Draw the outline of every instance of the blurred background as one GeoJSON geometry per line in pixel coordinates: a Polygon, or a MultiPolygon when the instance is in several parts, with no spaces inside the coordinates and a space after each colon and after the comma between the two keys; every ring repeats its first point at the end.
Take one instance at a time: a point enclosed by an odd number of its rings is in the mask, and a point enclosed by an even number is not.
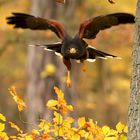
{"type": "Polygon", "coordinates": [[[0,112],[7,116],[7,119],[15,122],[26,130],[32,129],[38,122],[39,118],[49,119],[51,115],[50,111],[47,110],[45,105],[48,99],[54,98],[53,87],[58,86],[65,94],[67,102],[74,106],[74,112],[72,115],[76,118],[82,116],[89,118],[91,118],[96,121],[101,125],[107,125],[114,127],[117,122],[121,121],[125,123],[127,122],[127,115],[130,87],[131,65],[131,54],[133,42],[134,30],[134,25],[122,25],[100,32],[94,40],[86,40],[90,44],[103,51],[122,57],[121,61],[116,59],[100,60],[99,59],[94,63],[86,63],[87,68],[86,72],[82,72],[82,65],[73,61],[72,70],[72,77],[73,85],[71,89],[67,88],[65,83],[67,74],[66,68],[61,59],[52,52],[45,51],[41,48],[33,48],[28,46],[29,44],[36,43],[46,43],[60,41],[54,34],[49,31],[36,31],[17,29],[13,29],[13,27],[6,24],[5,18],[11,15],[12,12],[23,12],[50,19],[55,19],[64,24],[69,33],[73,35],[78,32],[79,24],[85,19],[100,15],[116,12],[126,12],[135,14],[136,2],[131,0],[115,0],[116,4],[111,4],[106,0],[80,0],[67,0],[65,5],[57,3],[53,0],[0,0],[0,57],[0,112]],[[23,123],[19,117],[19,113],[17,109],[16,105],[9,94],[8,88],[13,85],[17,86],[17,90],[24,98],[27,104],[27,108],[24,113],[21,114],[23,120],[34,124],[23,123]]]}

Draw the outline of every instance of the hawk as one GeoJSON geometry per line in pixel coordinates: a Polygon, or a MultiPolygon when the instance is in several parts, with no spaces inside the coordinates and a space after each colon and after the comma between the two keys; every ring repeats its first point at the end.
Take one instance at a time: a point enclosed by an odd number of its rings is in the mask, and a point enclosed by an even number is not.
{"type": "Polygon", "coordinates": [[[62,41],[58,42],[49,44],[45,44],[41,45],[40,44],[34,45],[31,46],[41,46],[45,47],[45,50],[49,50],[53,51],[57,54],[61,55],[63,60],[63,62],[66,66],[68,71],[67,80],[66,82],[68,87],[71,87],[72,83],[70,77],[71,63],[71,59],[74,59],[82,63],[86,60],[92,62],[93,62],[98,58],[104,58],[102,59],[109,58],[113,58],[117,56],[98,50],[87,43],[84,39],[95,39],[97,34],[102,30],[121,24],[134,23],[134,18],[135,18],[132,14],[126,13],[115,13],[104,15],[102,15],[88,19],[84,21],[80,24],[79,30],[75,36],[71,37],[64,28],[62,24],[57,21],[50,19],[46,19],[38,17],[33,16],[33,15],[22,13],[12,13],[12,16],[7,17],[7,23],[10,24],[14,25],[14,28],[18,28],[36,30],[50,30],[56,34],[59,39],[62,41]]]}

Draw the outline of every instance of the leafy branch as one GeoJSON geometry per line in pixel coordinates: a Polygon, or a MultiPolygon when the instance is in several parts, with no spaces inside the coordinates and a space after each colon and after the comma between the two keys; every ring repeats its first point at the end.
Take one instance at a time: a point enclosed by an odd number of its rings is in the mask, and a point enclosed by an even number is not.
{"type": "MultiPolygon", "coordinates": [[[[74,111],[72,105],[68,105],[64,97],[64,93],[58,88],[54,86],[54,90],[57,96],[57,100],[49,100],[46,104],[47,108],[53,111],[53,117],[51,121],[48,121],[44,119],[40,119],[40,121],[38,125],[38,129],[34,129],[30,132],[29,133],[25,133],[21,128],[14,123],[10,121],[9,123],[11,127],[12,128],[16,130],[18,132],[13,136],[9,136],[6,132],[5,130],[6,118],[3,114],[0,113],[0,140],[10,140],[8,139],[15,140],[59,140],[57,139],[66,140],[81,140],[79,139],[86,140],[126,140],[127,131],[127,126],[126,126],[120,122],[116,125],[116,129],[112,129],[108,126],[104,125],[106,126],[101,127],[95,122],[91,119],[87,119],[84,117],[80,117],[76,120],[72,117],[67,114],[71,111],[74,111]]],[[[19,111],[22,111],[27,107],[21,96],[17,93],[16,89],[13,85],[9,90],[11,95],[13,96],[13,98],[17,105],[19,111]]]]}

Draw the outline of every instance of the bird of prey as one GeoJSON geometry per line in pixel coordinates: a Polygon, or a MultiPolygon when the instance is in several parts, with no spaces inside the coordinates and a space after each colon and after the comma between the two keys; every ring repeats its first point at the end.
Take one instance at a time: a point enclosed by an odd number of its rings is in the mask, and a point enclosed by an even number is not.
{"type": "MultiPolygon", "coordinates": [[[[63,62],[66,66],[68,70],[67,81],[67,87],[71,87],[72,82],[70,78],[71,63],[70,59],[74,59],[82,63],[86,60],[92,62],[93,62],[98,58],[103,58],[103,59],[111,57],[116,57],[115,55],[109,54],[96,49],[88,44],[84,39],[95,39],[97,34],[102,30],[121,24],[134,23],[134,18],[135,18],[132,14],[126,13],[115,13],[104,15],[102,15],[92,18],[86,20],[81,23],[79,29],[78,33],[73,37],[72,37],[67,33],[62,24],[57,21],[50,19],[46,19],[23,13],[12,13],[12,16],[7,17],[7,23],[10,24],[14,25],[14,28],[18,28],[36,30],[50,30],[55,33],[57,37],[61,39],[61,42],[58,42],[50,44],[44,44],[45,50],[51,50],[55,52],[56,53],[61,55],[63,59],[63,62]]],[[[42,46],[38,44],[36,45],[33,46],[42,46]]]]}

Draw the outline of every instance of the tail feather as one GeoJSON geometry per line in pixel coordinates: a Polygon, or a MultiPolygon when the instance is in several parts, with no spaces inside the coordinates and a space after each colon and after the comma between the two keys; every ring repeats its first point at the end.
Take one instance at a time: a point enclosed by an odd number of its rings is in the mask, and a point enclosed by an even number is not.
{"type": "Polygon", "coordinates": [[[43,47],[45,51],[46,50],[49,51],[53,51],[57,54],[61,54],[61,49],[62,43],[60,42],[55,42],[57,43],[43,44],[33,44],[32,46],[32,44],[28,46],[35,47],[43,47]]]}
{"type": "Polygon", "coordinates": [[[96,59],[97,58],[105,59],[110,58],[118,58],[116,59],[120,58],[114,55],[110,54],[109,54],[105,52],[98,50],[95,48],[89,45],[87,48],[88,54],[88,59],[87,60],[91,62],[94,62],[96,59]]]}

